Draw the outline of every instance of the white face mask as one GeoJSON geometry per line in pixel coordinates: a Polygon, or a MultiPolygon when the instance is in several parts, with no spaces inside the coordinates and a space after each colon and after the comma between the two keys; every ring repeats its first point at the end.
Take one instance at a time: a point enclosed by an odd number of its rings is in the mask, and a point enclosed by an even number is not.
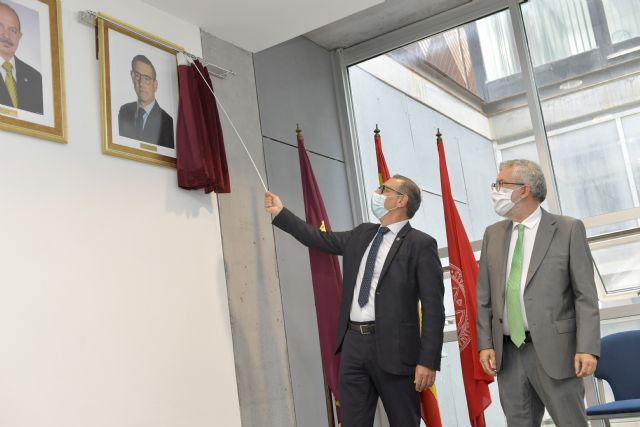
{"type": "Polygon", "coordinates": [[[516,204],[511,199],[512,194],[514,190],[506,188],[501,188],[500,191],[492,190],[492,195],[491,195],[495,212],[500,216],[505,217],[507,213],[511,211],[516,204]]]}
{"type": "Polygon", "coordinates": [[[383,195],[376,192],[373,192],[371,199],[371,210],[375,217],[379,219],[379,220],[386,215],[389,211],[385,206],[386,196],[383,195]]]}

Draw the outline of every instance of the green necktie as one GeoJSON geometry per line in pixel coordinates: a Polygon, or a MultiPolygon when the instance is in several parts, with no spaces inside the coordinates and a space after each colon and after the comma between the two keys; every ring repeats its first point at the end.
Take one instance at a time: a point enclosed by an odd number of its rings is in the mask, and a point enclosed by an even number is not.
{"type": "Polygon", "coordinates": [[[6,72],[5,84],[12,102],[13,107],[17,108],[18,104],[16,84],[13,76],[12,69],[12,65],[9,61],[5,61],[2,66],[2,67],[6,72]]]}
{"type": "Polygon", "coordinates": [[[524,227],[522,224],[518,224],[518,237],[513,254],[510,271],[507,282],[506,295],[507,319],[510,331],[510,337],[515,346],[519,347],[525,342],[525,335],[524,324],[521,310],[520,295],[521,294],[520,287],[522,273],[523,253],[524,227]]]}

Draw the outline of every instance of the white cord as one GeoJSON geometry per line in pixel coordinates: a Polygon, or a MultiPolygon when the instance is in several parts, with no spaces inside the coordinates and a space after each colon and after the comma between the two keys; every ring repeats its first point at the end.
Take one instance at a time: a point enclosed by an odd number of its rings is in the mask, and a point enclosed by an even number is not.
{"type": "MultiPolygon", "coordinates": [[[[222,110],[227,119],[231,125],[242,145],[253,166],[264,189],[266,193],[268,190],[262,177],[246,145],[233,122],[230,118],[226,110],[223,105],[217,97],[214,92],[212,88],[207,81],[196,65],[195,68],[209,89],[222,110]]],[[[188,57],[189,62],[193,63],[192,59],[188,57]]]]}

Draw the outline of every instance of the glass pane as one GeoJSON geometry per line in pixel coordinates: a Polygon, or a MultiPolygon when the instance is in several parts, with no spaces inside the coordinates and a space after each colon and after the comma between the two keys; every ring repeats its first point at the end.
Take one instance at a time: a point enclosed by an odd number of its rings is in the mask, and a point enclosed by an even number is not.
{"type": "Polygon", "coordinates": [[[564,214],[580,218],[584,218],[633,207],[634,204],[630,189],[629,176],[623,166],[625,162],[622,150],[622,145],[618,137],[615,121],[610,121],[556,135],[548,138],[562,210],[564,214]]]}
{"type": "Polygon", "coordinates": [[[640,36],[640,5],[638,0],[602,0],[605,12],[610,35],[612,43],[616,43],[640,36]]]}
{"type": "MultiPolygon", "coordinates": [[[[459,349],[457,341],[444,343],[441,366],[441,370],[436,377],[436,385],[443,426],[448,426],[467,427],[470,425],[467,407],[459,353],[459,349]]],[[[484,413],[487,426],[496,427],[506,427],[506,420],[499,401],[497,380],[489,385],[492,402],[484,413]]]]}
{"type": "MultiPolygon", "coordinates": [[[[521,6],[529,50],[533,60],[536,88],[540,98],[558,196],[562,213],[583,219],[639,207],[640,161],[640,128],[638,114],[640,103],[640,38],[628,39],[622,51],[611,44],[608,32],[614,27],[611,22],[613,15],[623,13],[630,7],[626,1],[556,0],[530,0],[521,6]]],[[[589,236],[636,227],[639,223],[634,220],[622,222],[611,215],[610,223],[594,220],[599,225],[588,230],[589,236]]],[[[513,155],[505,150],[503,157],[513,155]]],[[[640,2],[635,0],[636,11],[640,2]]],[[[629,12],[631,17],[638,11],[629,12]]]]}
{"type": "Polygon", "coordinates": [[[447,246],[442,203],[438,156],[435,135],[438,128],[442,131],[453,196],[470,241],[480,240],[486,227],[500,219],[493,211],[490,195],[490,185],[497,173],[496,146],[533,136],[529,111],[526,102],[508,11],[504,11],[432,36],[350,67],[348,71],[365,188],[367,192],[376,188],[378,179],[373,132],[377,124],[381,132],[383,151],[391,174],[400,173],[416,181],[423,191],[423,202],[411,224],[434,236],[441,248],[447,246]],[[519,103],[518,109],[508,108],[515,100],[519,103]]]}
{"type": "Polygon", "coordinates": [[[592,255],[602,282],[607,293],[616,293],[631,290],[640,286],[640,241],[637,241],[613,246],[604,247],[592,250],[592,255]]]}
{"type": "Polygon", "coordinates": [[[632,171],[636,188],[636,189],[640,188],[640,113],[636,113],[621,118],[621,122],[625,140],[629,152],[630,164],[632,171]]]}
{"type": "Polygon", "coordinates": [[[538,66],[556,61],[594,49],[596,45],[594,32],[591,23],[587,0],[538,0],[523,4],[522,9],[525,25],[531,35],[528,39],[533,66],[538,66]]]}

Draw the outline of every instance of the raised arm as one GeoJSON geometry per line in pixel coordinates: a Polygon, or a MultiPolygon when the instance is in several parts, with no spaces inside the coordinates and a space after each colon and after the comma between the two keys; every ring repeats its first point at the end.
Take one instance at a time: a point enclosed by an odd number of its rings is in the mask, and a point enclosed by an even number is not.
{"type": "Polygon", "coordinates": [[[351,231],[341,232],[324,232],[319,229],[308,224],[284,207],[283,203],[277,195],[270,192],[266,192],[264,201],[265,209],[274,216],[272,223],[277,227],[288,233],[304,245],[311,248],[337,255],[343,255],[344,248],[351,235],[351,231]]]}

